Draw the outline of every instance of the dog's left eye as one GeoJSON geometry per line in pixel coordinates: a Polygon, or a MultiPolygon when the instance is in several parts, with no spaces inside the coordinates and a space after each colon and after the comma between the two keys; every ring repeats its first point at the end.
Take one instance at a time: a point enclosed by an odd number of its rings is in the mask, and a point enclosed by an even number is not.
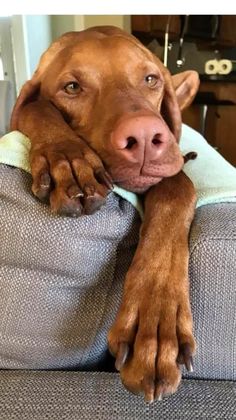
{"type": "Polygon", "coordinates": [[[79,84],[80,83],[74,82],[70,82],[68,83],[64,86],[64,88],[65,92],[69,94],[73,94],[71,95],[78,93],[81,89],[81,88],[79,84]]]}
{"type": "Polygon", "coordinates": [[[145,81],[150,88],[155,88],[158,84],[158,77],[154,75],[150,74],[152,75],[149,75],[145,77],[145,81]]]}

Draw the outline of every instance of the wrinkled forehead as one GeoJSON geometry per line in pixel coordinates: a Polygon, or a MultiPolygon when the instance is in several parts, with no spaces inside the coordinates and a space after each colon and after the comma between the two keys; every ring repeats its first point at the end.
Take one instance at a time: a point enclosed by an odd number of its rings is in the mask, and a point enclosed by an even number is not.
{"type": "Polygon", "coordinates": [[[92,76],[97,79],[98,77],[119,72],[128,73],[132,73],[138,70],[142,71],[157,72],[158,70],[158,64],[157,60],[154,60],[152,53],[140,44],[135,42],[132,38],[116,36],[112,36],[99,39],[93,39],[83,40],[73,45],[66,46],[52,61],[48,69],[48,72],[57,75],[64,73],[74,72],[78,71],[92,76]]]}
{"type": "Polygon", "coordinates": [[[95,53],[95,54],[99,52],[107,55],[119,58],[126,57],[130,59],[135,57],[138,59],[151,59],[152,55],[149,50],[148,50],[130,37],[113,36],[109,36],[101,39],[91,39],[85,40],[73,46],[74,52],[89,53],[89,55],[95,53]]]}

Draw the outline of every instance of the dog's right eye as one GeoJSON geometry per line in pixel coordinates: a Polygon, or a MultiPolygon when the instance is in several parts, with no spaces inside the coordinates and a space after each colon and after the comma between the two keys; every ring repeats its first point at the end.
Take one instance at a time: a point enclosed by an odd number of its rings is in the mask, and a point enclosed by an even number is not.
{"type": "Polygon", "coordinates": [[[145,81],[149,88],[153,89],[157,87],[159,81],[157,76],[153,74],[151,74],[145,77],[145,81]]]}
{"type": "Polygon", "coordinates": [[[80,87],[79,83],[72,81],[74,82],[71,82],[67,83],[64,87],[64,91],[69,94],[72,95],[73,95],[81,91],[81,87],[80,87]]]}

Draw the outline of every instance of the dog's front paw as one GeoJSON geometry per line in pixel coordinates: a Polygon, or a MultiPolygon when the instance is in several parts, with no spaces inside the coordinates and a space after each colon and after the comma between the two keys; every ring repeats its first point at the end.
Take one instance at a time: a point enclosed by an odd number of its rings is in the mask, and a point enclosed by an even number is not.
{"type": "Polygon", "coordinates": [[[160,400],[164,396],[174,393],[177,389],[181,380],[180,364],[184,364],[189,371],[193,370],[192,359],[195,349],[195,342],[192,332],[192,319],[188,297],[184,292],[171,290],[168,286],[160,288],[152,282],[152,287],[148,284],[134,288],[124,295],[123,301],[115,322],[110,331],[108,337],[109,349],[116,359],[116,367],[120,372],[123,384],[133,393],[143,393],[147,402],[151,402],[156,398],[160,400]]]}
{"type": "Polygon", "coordinates": [[[50,201],[50,205],[53,212],[72,217],[76,217],[85,214],[91,214],[95,212],[105,203],[107,194],[112,188],[112,181],[108,173],[106,172],[100,159],[84,142],[79,139],[72,141],[48,144],[47,146],[38,146],[31,151],[30,159],[33,181],[32,190],[34,195],[41,201],[50,201]]]}

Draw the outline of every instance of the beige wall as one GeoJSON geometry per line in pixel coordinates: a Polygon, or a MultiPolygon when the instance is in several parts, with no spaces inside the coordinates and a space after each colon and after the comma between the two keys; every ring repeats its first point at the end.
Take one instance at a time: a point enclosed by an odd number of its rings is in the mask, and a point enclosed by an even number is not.
{"type": "Polygon", "coordinates": [[[54,39],[58,37],[64,33],[67,32],[75,30],[74,19],[75,17],[72,15],[53,15],[52,17],[51,15],[51,20],[52,38],[54,39]]]}
{"type": "Polygon", "coordinates": [[[117,26],[130,32],[130,16],[126,15],[66,15],[51,15],[52,38],[54,39],[66,32],[75,30],[79,31],[87,28],[92,26],[107,25],[112,25],[117,26]]]}
{"type": "Polygon", "coordinates": [[[126,15],[127,16],[121,15],[85,15],[84,18],[85,28],[92,27],[90,26],[105,25],[113,25],[119,27],[128,31],[130,31],[130,16],[126,15]]]}

